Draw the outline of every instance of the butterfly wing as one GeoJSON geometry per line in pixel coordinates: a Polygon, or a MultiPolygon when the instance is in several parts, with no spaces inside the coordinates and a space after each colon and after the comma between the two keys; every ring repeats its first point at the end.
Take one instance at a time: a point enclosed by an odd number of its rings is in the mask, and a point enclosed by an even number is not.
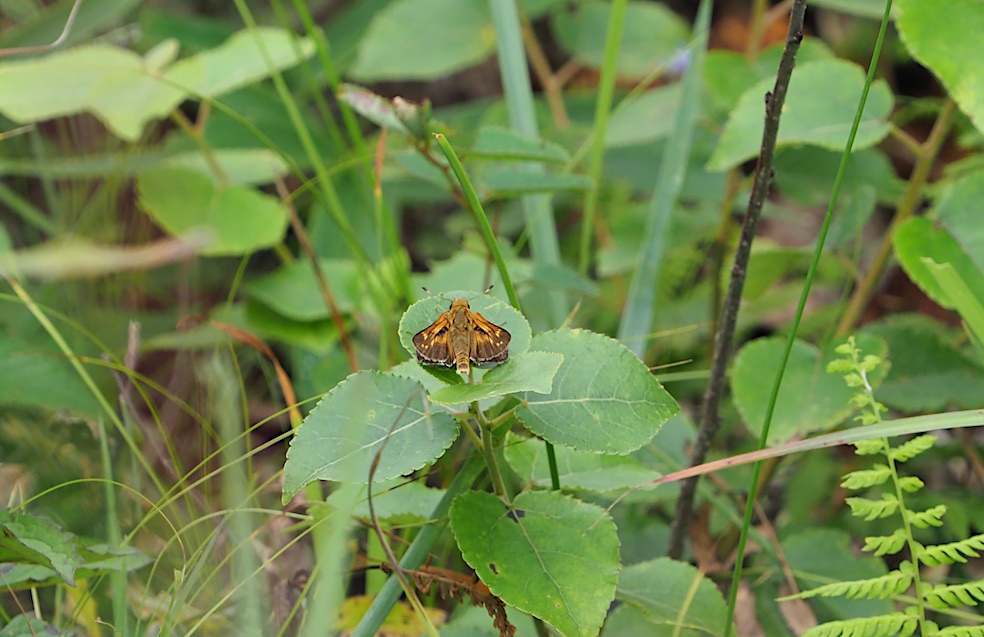
{"type": "Polygon", "coordinates": [[[505,329],[490,322],[477,312],[472,312],[474,332],[473,336],[471,358],[477,363],[502,362],[508,359],[508,348],[511,338],[510,333],[505,329]]]}
{"type": "Polygon", "coordinates": [[[437,364],[449,366],[453,364],[449,343],[448,333],[450,326],[449,314],[445,312],[433,323],[413,336],[412,342],[416,350],[418,361],[425,364],[437,364]]]}

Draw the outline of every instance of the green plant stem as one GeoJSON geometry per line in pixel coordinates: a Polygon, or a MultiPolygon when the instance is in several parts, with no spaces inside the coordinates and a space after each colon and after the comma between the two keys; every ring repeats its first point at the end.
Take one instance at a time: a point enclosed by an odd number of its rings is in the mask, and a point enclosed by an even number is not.
{"type": "MultiPolygon", "coordinates": [[[[878,60],[891,14],[892,0],[888,0],[868,70],[867,76],[834,183],[827,211],[816,244],[815,251],[805,278],[802,293],[786,341],[782,358],[777,369],[762,427],[759,448],[765,449],[784,372],[793,346],[833,216],[834,211],[872,82],[873,82],[878,60]]],[[[740,580],[748,533],[750,527],[761,474],[762,462],[756,462],[753,467],[743,525],[741,531],[729,600],[729,611],[725,631],[730,635],[740,580]]],[[[805,0],[795,0],[790,20],[790,36],[801,40],[805,0]]]]}
{"type": "Polygon", "coordinates": [[[904,194],[888,231],[883,234],[883,239],[865,275],[855,288],[847,308],[840,318],[834,334],[838,337],[843,337],[854,327],[867,304],[892,252],[894,236],[898,227],[913,215],[919,203],[931,169],[950,130],[956,109],[955,103],[948,97],[926,142],[920,147],[916,163],[904,194]]]}
{"type": "MultiPolygon", "coordinates": [[[[522,28],[515,0],[489,0],[495,33],[498,58],[505,99],[512,128],[522,135],[535,139],[539,138],[528,66],[522,39],[522,28]]],[[[549,266],[562,266],[550,195],[539,194],[525,196],[521,200],[525,220],[529,231],[531,251],[536,262],[549,266]]],[[[552,325],[560,325],[567,313],[564,297],[560,291],[551,289],[545,295],[549,319],[552,325]]],[[[541,163],[524,164],[522,168],[532,175],[544,174],[545,169],[541,163]]]]}
{"type": "Polygon", "coordinates": [[[587,274],[591,264],[591,241],[595,231],[597,208],[599,198],[607,128],[611,112],[615,83],[617,76],[617,61],[628,0],[614,0],[611,5],[611,10],[606,37],[605,54],[599,82],[597,98],[595,108],[591,150],[588,161],[588,175],[593,185],[586,193],[581,228],[579,255],[579,271],[583,274],[587,274]]]}
{"type": "MultiPolygon", "coordinates": [[[[521,305],[504,260],[497,240],[476,192],[467,175],[462,164],[445,136],[441,134],[433,135],[448,161],[461,187],[462,191],[480,229],[495,263],[511,303],[518,311],[522,312],[521,305]]],[[[551,443],[544,441],[546,446],[552,485],[555,490],[560,488],[559,473],[557,469],[555,457],[551,443]]]]}
{"type": "MultiPolygon", "coordinates": [[[[470,489],[475,480],[481,472],[484,464],[482,459],[476,456],[468,460],[453,480],[430,516],[435,521],[424,527],[410,545],[400,562],[400,567],[405,570],[415,569],[423,563],[434,543],[442,532],[444,524],[436,521],[444,521],[455,498],[462,493],[470,489]]],[[[402,592],[402,588],[398,580],[391,576],[387,581],[354,631],[351,637],[374,637],[402,592]]]]}
{"type": "Polygon", "coordinates": [[[113,424],[117,432],[140,463],[141,467],[150,479],[160,494],[165,494],[167,491],[123,423],[116,410],[108,401],[89,373],[75,354],[59,331],[17,281],[10,277],[6,277],[7,282],[63,354],[87,388],[91,392],[103,411],[113,424]]]}
{"type": "Polygon", "coordinates": [[[223,469],[220,474],[223,498],[228,512],[227,525],[232,555],[232,581],[242,587],[237,593],[236,633],[243,636],[260,635],[268,609],[264,609],[266,596],[261,590],[256,575],[262,568],[251,545],[251,535],[257,527],[255,516],[248,510],[251,500],[247,468],[240,463],[241,458],[247,457],[243,431],[242,398],[234,382],[235,374],[221,351],[215,354],[202,370],[210,401],[210,415],[215,423],[222,444],[220,449],[223,469]]]}
{"type": "MultiPolygon", "coordinates": [[[[799,45],[803,38],[802,27],[806,8],[804,0],[796,0],[791,13],[786,46],[780,62],[773,91],[767,96],[765,121],[760,154],[738,246],[735,252],[733,269],[715,338],[710,377],[703,398],[697,438],[691,453],[691,466],[702,464],[720,425],[719,407],[725,388],[726,376],[748,264],[759,218],[773,178],[772,164],[778,134],[780,117],[799,45]]],[[[697,484],[695,480],[689,480],[682,485],[672,526],[668,555],[676,559],[682,555],[686,536],[691,520],[697,484]]],[[[731,620],[729,616],[726,631],[730,630],[731,620]]],[[[739,562],[735,572],[741,571],[739,562]]]]}
{"type": "MultiPolygon", "coordinates": [[[[106,502],[105,512],[108,544],[114,551],[122,547],[123,543],[119,525],[120,521],[112,461],[106,429],[103,419],[99,418],[97,422],[101,461],[103,465],[103,473],[105,478],[104,489],[104,495],[106,502]]],[[[128,608],[126,601],[127,574],[125,569],[114,569],[110,575],[113,593],[112,598],[113,620],[114,629],[124,636],[130,634],[128,608]]]]}
{"type": "Polygon", "coordinates": [[[495,444],[493,440],[490,426],[486,423],[481,423],[482,441],[482,451],[496,495],[507,502],[511,502],[511,497],[507,489],[497,462],[495,455],[495,444]]]}

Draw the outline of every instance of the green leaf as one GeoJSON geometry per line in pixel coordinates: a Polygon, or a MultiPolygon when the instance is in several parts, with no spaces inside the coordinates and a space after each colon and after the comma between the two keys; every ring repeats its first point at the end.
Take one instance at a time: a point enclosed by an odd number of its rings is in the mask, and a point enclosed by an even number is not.
{"type": "Polygon", "coordinates": [[[458,436],[458,423],[448,414],[430,410],[422,385],[410,379],[374,372],[362,371],[350,376],[325,395],[308,415],[291,442],[284,470],[284,502],[288,501],[307,484],[316,479],[368,483],[370,467],[376,454],[383,448],[373,481],[383,481],[409,473],[440,457],[458,436]]]}
{"type": "MultiPolygon", "coordinates": [[[[854,411],[850,401],[857,390],[848,387],[843,378],[826,372],[827,362],[839,357],[832,350],[822,353],[814,346],[797,339],[791,352],[772,419],[768,441],[770,445],[813,432],[827,430],[839,424],[854,411]]],[[[746,424],[756,435],[760,435],[775,374],[785,346],[785,338],[759,338],[745,345],[735,358],[731,373],[734,401],[746,424]]],[[[885,355],[885,344],[878,339],[868,338],[858,344],[866,354],[885,355]]],[[[870,380],[875,386],[885,374],[883,370],[872,375],[870,380]]]]}
{"type": "Polygon", "coordinates": [[[619,567],[618,540],[614,523],[601,508],[552,491],[522,492],[510,507],[490,493],[468,492],[455,499],[450,512],[452,530],[464,558],[490,590],[509,604],[544,620],[557,628],[565,636],[597,636],[614,596],[619,567]]]}
{"type": "MultiPolygon", "coordinates": [[[[555,447],[555,455],[561,484],[564,489],[590,491],[602,493],[630,488],[658,478],[661,474],[650,469],[628,456],[615,456],[577,451],[563,447],[555,447]]],[[[552,486],[545,446],[541,440],[531,438],[523,439],[511,434],[504,450],[505,459],[516,474],[526,483],[547,488],[552,486]]]]}
{"type": "Polygon", "coordinates": [[[668,136],[674,125],[674,116],[680,105],[681,87],[679,83],[674,83],[651,90],[617,108],[613,111],[607,127],[605,141],[606,147],[634,146],[649,143],[668,136]]]}
{"type": "MultiPolygon", "coordinates": [[[[801,589],[807,589],[834,581],[860,580],[884,576],[888,571],[883,560],[867,555],[859,555],[853,550],[851,539],[846,532],[832,529],[815,528],[790,535],[782,540],[782,550],[801,589]]],[[[866,616],[888,613],[894,609],[891,600],[852,600],[841,598],[819,598],[811,601],[815,608],[827,618],[832,619],[866,616]]]]}
{"type": "MultiPolygon", "coordinates": [[[[800,144],[811,144],[838,151],[842,150],[847,139],[864,82],[864,74],[856,64],[838,60],[799,64],[792,76],[783,110],[776,148],[800,144]]],[[[760,149],[763,127],[764,95],[774,87],[774,79],[764,79],[745,92],[726,124],[717,147],[707,163],[710,170],[725,170],[757,155],[760,149]]],[[[855,149],[867,148],[879,142],[891,130],[888,118],[893,105],[892,94],[884,81],[877,81],[872,86],[854,145],[855,149]]]]}
{"type": "MultiPolygon", "coordinates": [[[[397,479],[384,484],[373,484],[373,507],[378,519],[394,523],[409,522],[427,521],[445,493],[443,489],[429,488],[419,481],[409,482],[405,479],[397,479]]],[[[354,507],[352,515],[366,519],[370,517],[367,499],[361,499],[354,507]]],[[[338,495],[337,491],[327,497],[326,502],[331,506],[338,495]]]]}
{"type": "Polygon", "coordinates": [[[877,399],[896,409],[910,413],[926,413],[944,411],[951,406],[967,409],[984,406],[984,397],[979,389],[984,385],[984,367],[973,357],[961,351],[956,345],[964,338],[962,331],[950,328],[923,315],[909,314],[890,316],[864,327],[864,331],[887,341],[891,365],[886,377],[876,392],[877,399]]]}
{"type": "Polygon", "coordinates": [[[978,270],[984,270],[984,230],[980,221],[980,203],[984,198],[984,171],[979,170],[947,183],[934,205],[932,213],[942,227],[946,229],[967,255],[976,265],[978,270]]]}
{"type": "Polygon", "coordinates": [[[488,126],[480,129],[475,143],[468,152],[468,158],[493,159],[507,161],[537,161],[561,163],[569,161],[570,156],[566,149],[559,145],[542,140],[532,139],[512,130],[498,126],[488,126]]]}
{"type": "Polygon", "coordinates": [[[395,0],[375,15],[360,45],[357,58],[350,70],[352,76],[360,80],[426,80],[435,79],[472,66],[488,58],[494,52],[495,38],[487,3],[455,0],[395,0]]]}
{"type": "MultiPolygon", "coordinates": [[[[299,321],[311,321],[330,318],[332,313],[327,305],[310,261],[302,260],[283,266],[271,273],[247,283],[244,289],[248,296],[284,316],[299,321]]],[[[352,312],[357,306],[359,295],[359,274],[354,262],[338,259],[321,259],[318,264],[326,279],[337,307],[342,314],[352,312]]]]}
{"type": "Polygon", "coordinates": [[[32,614],[21,614],[13,617],[0,631],[0,637],[34,637],[38,635],[43,635],[46,637],[72,637],[75,633],[70,630],[62,630],[48,624],[32,614]]]}
{"type": "MultiPolygon", "coordinates": [[[[662,67],[667,67],[686,46],[690,35],[689,25],[665,5],[646,2],[630,2],[626,5],[624,27],[615,69],[620,77],[641,78],[662,67]]],[[[554,31],[561,45],[579,62],[593,68],[603,67],[607,30],[611,9],[610,4],[593,1],[576,3],[574,10],[569,12],[559,12],[553,22],[554,31]]]]}
{"type": "Polygon", "coordinates": [[[0,562],[40,565],[54,570],[62,580],[71,586],[75,586],[75,571],[85,562],[77,551],[75,535],[63,530],[52,522],[36,516],[4,510],[0,510],[0,562]]]}
{"type": "Polygon", "coordinates": [[[315,49],[314,43],[306,38],[299,38],[280,28],[264,28],[239,31],[218,47],[176,62],[164,75],[164,82],[178,86],[193,98],[204,98],[215,97],[268,77],[272,70],[281,70],[298,64],[312,56],[315,49]]]}
{"type": "Polygon", "coordinates": [[[90,416],[100,413],[101,409],[95,397],[82,381],[61,352],[57,350],[48,338],[43,336],[14,334],[4,328],[0,333],[0,405],[13,405],[23,407],[42,407],[46,409],[67,409],[74,413],[90,416]]]}
{"type": "Polygon", "coordinates": [[[268,76],[271,70],[257,43],[258,37],[274,68],[284,68],[295,65],[313,53],[313,43],[295,38],[281,29],[258,29],[253,33],[245,31],[235,35],[220,47],[178,62],[162,74],[158,74],[151,61],[132,52],[106,45],[89,45],[56,52],[44,57],[0,65],[0,112],[19,123],[31,123],[81,112],[90,112],[121,138],[133,142],[139,139],[147,122],[165,117],[188,97],[213,97],[268,76]]]}
{"type": "Polygon", "coordinates": [[[543,394],[551,392],[553,380],[563,361],[563,355],[544,352],[525,352],[506,361],[487,372],[478,383],[472,384],[467,383],[448,386],[430,394],[429,398],[435,403],[449,405],[466,403],[499,397],[519,392],[533,392],[543,394]]]}
{"type": "Polygon", "coordinates": [[[916,60],[929,69],[942,81],[947,93],[969,117],[979,131],[984,132],[984,96],[980,89],[984,82],[984,70],[978,65],[966,65],[963,61],[981,59],[984,54],[984,43],[980,36],[984,29],[984,4],[960,0],[899,0],[896,4],[899,13],[896,23],[902,41],[916,60]]]}
{"type": "Polygon", "coordinates": [[[498,170],[481,174],[480,195],[483,200],[514,198],[536,193],[547,193],[561,191],[582,191],[590,189],[592,185],[591,179],[585,176],[569,174],[550,174],[546,173],[532,174],[517,170],[498,170]]]}
{"type": "Polygon", "coordinates": [[[665,422],[679,410],[679,406],[652,375],[643,363],[619,342],[606,336],[584,330],[569,330],[563,329],[539,334],[533,340],[531,350],[557,352],[564,355],[564,362],[555,378],[552,391],[548,394],[525,394],[524,403],[517,408],[517,417],[534,433],[553,443],[584,451],[619,454],[627,453],[640,447],[651,439],[665,422]]]}
{"type": "Polygon", "coordinates": [[[984,297],[975,294],[968,284],[951,264],[939,264],[928,258],[923,258],[922,261],[939,286],[951,301],[953,306],[970,331],[976,338],[976,344],[984,344],[984,297]]]}
{"type": "Polygon", "coordinates": [[[670,634],[671,629],[684,629],[682,634],[723,635],[727,616],[727,607],[720,592],[712,581],[704,577],[702,573],[689,564],[666,558],[661,558],[626,567],[620,575],[615,598],[644,612],[648,621],[664,629],[657,634],[670,634]]]}
{"type": "Polygon", "coordinates": [[[211,242],[202,252],[209,255],[239,255],[275,245],[283,238],[288,222],[287,214],[278,199],[249,188],[238,186],[223,186],[215,184],[204,174],[184,168],[159,168],[144,172],[139,176],[137,186],[140,206],[151,215],[160,226],[173,236],[180,236],[193,230],[203,229],[208,231],[211,242]]]}
{"type": "Polygon", "coordinates": [[[954,309],[954,302],[937,281],[924,259],[928,258],[938,264],[949,264],[968,287],[972,295],[978,299],[984,299],[984,274],[974,261],[951,234],[935,225],[932,220],[922,217],[908,219],[897,228],[894,237],[895,253],[907,275],[935,302],[946,308],[954,309]]]}
{"type": "Polygon", "coordinates": [[[0,67],[0,112],[15,122],[26,124],[87,111],[98,118],[114,133],[125,140],[133,142],[138,140],[147,122],[164,117],[178,105],[185,95],[178,87],[167,85],[145,71],[143,58],[134,52],[100,44],[59,51],[45,57],[4,63],[0,67]]]}
{"type": "MultiPolygon", "coordinates": [[[[883,17],[885,10],[885,0],[812,0],[811,5],[828,9],[851,15],[879,20],[883,17]]],[[[898,6],[903,2],[897,2],[893,11],[893,15],[898,14],[898,6]]]]}

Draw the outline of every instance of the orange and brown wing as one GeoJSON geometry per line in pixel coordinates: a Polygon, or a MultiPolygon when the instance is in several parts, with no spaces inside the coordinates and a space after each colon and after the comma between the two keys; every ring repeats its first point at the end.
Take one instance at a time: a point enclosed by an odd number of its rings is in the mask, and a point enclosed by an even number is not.
{"type": "Polygon", "coordinates": [[[449,366],[453,365],[448,336],[450,325],[449,314],[446,312],[441,314],[437,320],[428,327],[414,335],[412,342],[416,350],[418,361],[425,364],[437,364],[449,366]]]}
{"type": "Polygon", "coordinates": [[[474,330],[471,357],[476,363],[502,362],[508,359],[508,348],[511,338],[510,333],[505,329],[490,322],[477,312],[472,312],[474,330]]]}

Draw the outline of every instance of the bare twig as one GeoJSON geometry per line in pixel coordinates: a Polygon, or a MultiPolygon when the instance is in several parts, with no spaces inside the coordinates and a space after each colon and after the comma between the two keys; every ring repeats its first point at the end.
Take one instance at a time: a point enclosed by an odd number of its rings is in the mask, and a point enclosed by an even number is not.
{"type": "Polygon", "coordinates": [[[74,24],[77,14],[83,0],[76,0],[67,18],[62,32],[55,40],[46,45],[0,49],[0,57],[38,53],[45,52],[58,47],[66,41],[74,24]]]}
{"type": "MultiPolygon", "coordinates": [[[[739,307],[756,227],[774,176],[773,161],[782,109],[795,61],[795,56],[803,37],[803,23],[806,6],[805,0],[797,0],[792,9],[786,45],[777,73],[774,90],[765,97],[766,112],[762,143],[746,214],[718,329],[716,335],[709,382],[703,400],[698,435],[691,456],[691,467],[703,463],[713,438],[720,426],[719,405],[724,392],[726,371],[731,354],[739,307]]],[[[683,545],[692,514],[697,482],[695,477],[682,485],[672,529],[668,552],[669,557],[679,558],[683,550],[683,545]]]]}

